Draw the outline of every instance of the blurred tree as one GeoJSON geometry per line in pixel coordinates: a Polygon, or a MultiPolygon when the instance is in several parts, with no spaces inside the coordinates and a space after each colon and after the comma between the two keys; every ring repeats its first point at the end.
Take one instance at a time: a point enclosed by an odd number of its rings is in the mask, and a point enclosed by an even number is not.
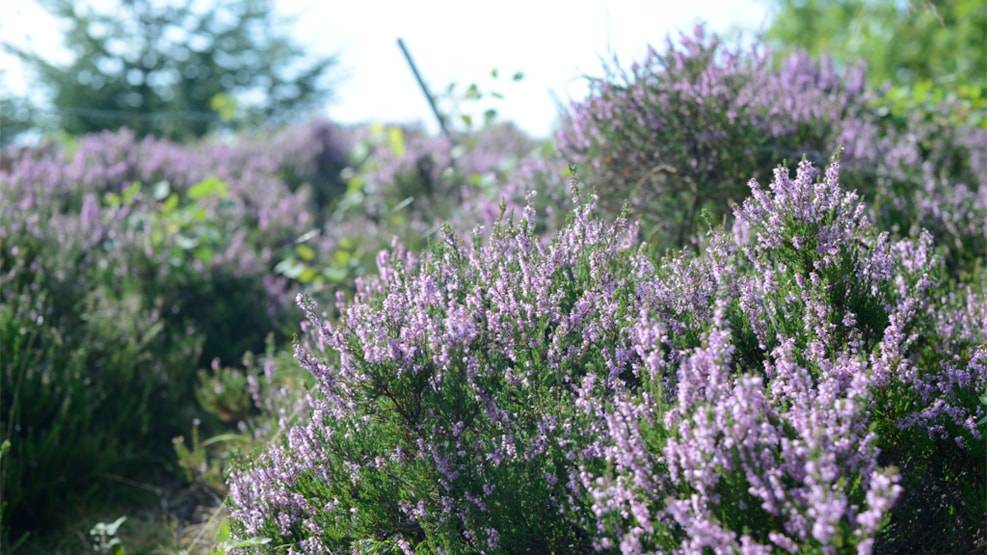
{"type": "Polygon", "coordinates": [[[33,109],[24,99],[7,97],[0,97],[0,148],[5,147],[11,144],[16,136],[33,127],[33,109]]]}
{"type": "MultiPolygon", "coordinates": [[[[64,42],[75,58],[65,66],[3,41],[5,48],[25,62],[51,91],[51,106],[56,110],[61,128],[72,135],[128,126],[140,135],[149,134],[182,140],[206,134],[222,120],[231,119],[278,124],[294,120],[328,100],[331,90],[327,74],[336,58],[311,56],[278,26],[287,22],[273,14],[273,0],[216,0],[208,6],[197,0],[154,2],[150,0],[120,0],[110,9],[99,10],[75,0],[38,0],[48,12],[68,23],[64,42]]],[[[30,104],[39,107],[32,97],[30,104]]]]}
{"type": "Polygon", "coordinates": [[[773,20],[765,35],[783,54],[795,48],[805,48],[811,55],[830,54],[838,64],[862,59],[867,61],[869,81],[877,86],[889,80],[893,85],[908,86],[923,81],[930,81],[939,86],[960,85],[987,86],[987,0],[767,0],[774,8],[773,20]]]}

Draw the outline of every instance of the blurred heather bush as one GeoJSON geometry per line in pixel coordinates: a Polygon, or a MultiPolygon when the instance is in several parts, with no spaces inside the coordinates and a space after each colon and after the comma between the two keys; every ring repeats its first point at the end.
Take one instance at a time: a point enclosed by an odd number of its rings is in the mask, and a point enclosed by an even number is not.
{"type": "Polygon", "coordinates": [[[537,238],[533,208],[464,243],[447,229],[440,243],[420,258],[397,246],[378,255],[379,276],[359,282],[354,297],[337,299],[338,323],[327,319],[316,304],[302,299],[309,321],[297,348],[297,360],[315,376],[319,389],[308,422],[294,427],[265,454],[230,477],[234,538],[264,537],[292,552],[616,552],[896,552],[918,546],[961,552],[984,548],[985,453],[977,394],[987,388],[982,292],[961,298],[945,284],[932,237],[900,238],[874,227],[857,195],[839,187],[840,165],[835,161],[822,176],[805,161],[794,176],[779,168],[767,190],[751,182],[752,196],[735,210],[736,224],[712,230],[698,254],[654,259],[631,221],[601,219],[592,201],[577,199],[568,224],[549,241],[537,238]]]}
{"type": "Polygon", "coordinates": [[[4,544],[22,533],[57,523],[72,512],[67,510],[96,493],[109,474],[152,477],[159,469],[148,465],[161,451],[154,446],[166,441],[193,417],[194,408],[187,401],[202,340],[194,333],[167,331],[163,298],[148,295],[148,291],[169,287],[171,267],[119,251],[101,252],[99,226],[105,225],[74,214],[59,213],[41,196],[34,201],[10,198],[4,188],[0,194],[0,333],[2,432],[11,445],[0,468],[4,544]],[[130,277],[139,273],[144,281],[130,277]]]}
{"type": "Polygon", "coordinates": [[[283,312],[293,294],[287,292],[288,282],[270,271],[272,266],[296,238],[315,226],[340,191],[338,172],[349,150],[342,131],[319,121],[296,131],[285,132],[264,143],[251,138],[235,145],[209,143],[187,146],[148,138],[138,140],[128,131],[83,137],[68,158],[55,149],[34,156],[26,155],[1,176],[5,193],[13,204],[43,199],[58,213],[80,212],[94,230],[86,233],[103,235],[99,245],[122,256],[142,252],[157,264],[169,263],[182,278],[174,278],[165,317],[184,328],[184,320],[194,320],[207,341],[198,364],[206,367],[215,356],[236,363],[246,349],[261,351],[268,331],[284,332],[284,326],[296,319],[283,312]],[[174,256],[186,251],[193,257],[174,256]]]}
{"type": "Polygon", "coordinates": [[[324,190],[326,207],[339,179],[335,169],[347,150],[330,139],[336,131],[324,123],[277,136],[267,148],[253,141],[231,146],[220,143],[186,146],[150,139],[138,141],[128,131],[84,137],[67,152],[55,147],[24,151],[6,160],[0,174],[0,296],[3,300],[2,430],[11,445],[1,464],[4,543],[27,531],[41,529],[70,514],[59,507],[75,506],[102,488],[110,474],[154,480],[162,456],[170,451],[171,438],[182,433],[202,410],[195,402],[196,369],[209,367],[214,359],[237,365],[246,351],[263,351],[268,333],[282,343],[301,315],[291,307],[292,284],[272,271],[275,257],[320,216],[315,189],[324,190]],[[287,150],[280,154],[270,146],[279,144],[287,150]]]}
{"type": "Polygon", "coordinates": [[[634,63],[628,72],[613,63],[603,78],[592,79],[590,97],[574,105],[557,137],[561,155],[578,165],[587,184],[599,191],[603,207],[615,214],[626,200],[642,222],[645,236],[660,248],[687,246],[699,227],[699,213],[707,211],[717,223],[747,194],[742,184],[749,178],[766,178],[765,170],[784,159],[794,163],[806,156],[818,165],[843,148],[843,187],[858,191],[871,206],[879,223],[908,233],[912,225],[929,228],[945,252],[948,266],[954,271],[963,270],[984,253],[987,238],[983,224],[987,216],[985,154],[987,150],[987,109],[976,99],[923,89],[911,96],[896,89],[884,96],[866,90],[866,69],[852,66],[839,73],[828,60],[816,61],[801,52],[784,59],[778,68],[758,43],[732,45],[698,26],[693,34],[668,39],[664,51],[650,50],[642,63],[634,63]]]}
{"type": "Polygon", "coordinates": [[[312,294],[330,288],[350,287],[356,277],[373,273],[376,253],[390,244],[396,236],[411,250],[421,250],[438,237],[438,231],[444,223],[467,233],[475,225],[489,224],[496,220],[502,201],[512,206],[523,200],[524,191],[514,178],[516,165],[537,148],[532,141],[510,124],[493,124],[452,141],[444,137],[432,137],[415,128],[377,125],[350,132],[353,145],[349,165],[342,172],[347,188],[327,218],[324,227],[299,237],[295,249],[277,265],[276,272],[304,284],[312,294]]]}

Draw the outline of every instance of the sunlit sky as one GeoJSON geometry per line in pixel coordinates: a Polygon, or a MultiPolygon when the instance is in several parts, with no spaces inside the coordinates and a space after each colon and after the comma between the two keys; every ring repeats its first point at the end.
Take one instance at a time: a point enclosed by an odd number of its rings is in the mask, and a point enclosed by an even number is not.
{"type": "MultiPolygon", "coordinates": [[[[577,2],[550,0],[502,0],[498,2],[471,2],[460,0],[367,0],[340,2],[309,0],[283,0],[275,3],[282,14],[299,16],[290,33],[313,53],[339,55],[335,99],[321,114],[341,123],[420,123],[433,132],[438,130],[434,118],[396,41],[402,37],[430,90],[437,94],[454,82],[463,86],[476,82],[482,90],[497,90],[505,99],[474,105],[474,109],[497,108],[500,119],[512,120],[533,136],[548,137],[557,118],[556,103],[584,97],[588,88],[583,75],[601,75],[602,59],[618,58],[623,67],[644,56],[648,44],[660,44],[669,32],[689,31],[701,20],[713,31],[727,32],[737,27],[749,34],[767,25],[767,0],[581,0],[577,2]],[[518,83],[509,79],[516,71],[525,75],[518,83]],[[501,74],[496,81],[489,75],[494,68],[501,74]]],[[[58,24],[31,0],[0,0],[0,33],[9,40],[43,54],[59,55],[60,33],[58,24]]],[[[18,94],[31,89],[30,77],[10,55],[0,54],[0,84],[18,94]]],[[[105,5],[107,1],[93,0],[94,5],[105,5]]]]}

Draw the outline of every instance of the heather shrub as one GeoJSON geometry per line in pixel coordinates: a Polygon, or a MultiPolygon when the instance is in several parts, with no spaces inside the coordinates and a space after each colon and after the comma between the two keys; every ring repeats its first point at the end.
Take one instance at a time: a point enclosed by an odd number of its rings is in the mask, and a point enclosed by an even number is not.
{"type": "MultiPolygon", "coordinates": [[[[639,345],[654,374],[666,376],[659,387],[675,389],[676,403],[667,411],[649,414],[666,435],[660,457],[635,461],[618,448],[610,456],[628,469],[608,484],[606,499],[627,500],[610,511],[612,525],[628,545],[651,550],[661,546],[646,519],[630,519],[618,511],[669,518],[685,534],[679,538],[687,549],[843,551],[854,545],[865,553],[875,548],[912,549],[917,545],[900,524],[920,517],[888,511],[896,501],[912,508],[933,505],[953,518],[924,521],[952,551],[982,546],[984,498],[974,502],[970,489],[983,492],[983,436],[974,424],[982,410],[974,399],[987,378],[978,360],[984,337],[942,347],[953,331],[935,327],[931,315],[939,278],[931,237],[897,240],[872,228],[858,197],[837,187],[837,165],[829,167],[823,179],[815,182],[812,168],[804,162],[793,179],[779,169],[768,191],[754,185],[752,197],[736,210],[736,233],[714,238],[692,275],[707,276],[702,297],[685,305],[703,329],[701,343],[670,369],[663,345],[639,345]],[[927,463],[948,460],[951,467],[938,476],[951,484],[932,496],[922,485],[929,477],[927,463]],[[959,468],[965,479],[960,486],[953,472],[959,468]],[[677,494],[667,499],[669,484],[677,494]]],[[[642,449],[662,435],[635,429],[635,423],[618,422],[611,433],[642,449]]],[[[644,337],[675,337],[653,319],[642,319],[644,337]]],[[[646,402],[637,401],[622,410],[621,417],[650,411],[646,402]]]]}
{"type": "MultiPolygon", "coordinates": [[[[624,272],[629,237],[625,228],[605,227],[586,212],[579,214],[568,234],[547,247],[533,233],[533,213],[528,211],[521,225],[497,224],[488,245],[468,247],[449,234],[418,271],[413,255],[401,249],[378,256],[379,277],[360,284],[353,303],[343,303],[340,327],[331,329],[310,304],[308,347],[299,347],[299,362],[316,376],[320,390],[309,425],[292,428],[285,445],[272,449],[257,467],[231,479],[230,499],[241,537],[257,535],[274,538],[273,544],[290,543],[307,552],[354,548],[366,544],[416,545],[431,550],[510,549],[540,552],[578,550],[589,546],[573,510],[567,468],[568,437],[576,432],[557,396],[592,367],[605,375],[607,359],[619,355],[585,341],[582,348],[569,347],[565,339],[607,332],[610,319],[625,318],[626,305],[597,310],[591,299],[610,293],[593,282],[624,272]],[[325,358],[339,361],[339,368],[326,366],[325,358]],[[514,522],[516,515],[529,515],[525,524],[514,522]],[[277,475],[279,488],[265,487],[277,475]],[[581,313],[565,317],[576,306],[581,313]]],[[[625,298],[634,294],[629,280],[618,288],[625,298]]]]}
{"type": "Polygon", "coordinates": [[[57,524],[79,504],[105,498],[107,474],[152,476],[148,463],[161,454],[160,447],[192,417],[189,382],[201,342],[193,335],[170,335],[163,332],[164,324],[160,311],[144,302],[142,289],[136,282],[119,280],[114,273],[130,271],[119,259],[98,256],[82,219],[36,209],[17,217],[8,213],[0,215],[0,346],[2,369],[0,432],[11,445],[0,465],[0,501],[3,505],[3,549],[26,532],[57,524]]]}
{"type": "MultiPolygon", "coordinates": [[[[876,219],[887,226],[909,232],[924,228],[931,232],[940,246],[950,274],[959,276],[974,271],[986,255],[987,235],[987,180],[987,104],[979,91],[960,91],[959,95],[919,83],[912,89],[892,88],[871,99],[871,105],[885,127],[887,136],[894,138],[896,155],[880,163],[894,178],[878,179],[873,208],[876,219]]],[[[861,150],[869,148],[863,143],[861,150]]]]}
{"type": "Polygon", "coordinates": [[[777,66],[759,44],[732,46],[698,27],[692,35],[667,40],[664,51],[650,49],[644,60],[625,71],[615,64],[606,67],[604,78],[590,79],[591,93],[585,101],[574,103],[557,136],[560,154],[578,166],[586,183],[600,191],[602,206],[614,215],[626,201],[642,223],[643,236],[663,248],[689,245],[699,228],[699,214],[706,211],[714,223],[730,215],[730,206],[741,201],[747,193],[742,184],[751,177],[766,179],[766,170],[779,160],[799,161],[803,156],[820,165],[839,149],[843,150],[842,186],[858,192],[868,202],[873,218],[881,227],[915,235],[922,226],[933,234],[952,274],[969,271],[987,243],[983,226],[987,139],[983,101],[973,90],[954,95],[931,89],[868,91],[864,67],[851,67],[839,73],[829,60],[814,61],[802,52],[784,58],[777,66]]]}
{"type": "Polygon", "coordinates": [[[643,62],[633,64],[628,72],[615,64],[605,67],[605,77],[590,79],[590,95],[584,102],[574,103],[557,137],[561,154],[579,166],[585,182],[601,191],[603,206],[613,214],[628,200],[633,214],[641,219],[647,236],[662,248],[684,246],[696,230],[697,217],[703,209],[710,211],[716,221],[747,194],[744,184],[751,176],[766,177],[765,170],[784,157],[798,159],[806,150],[825,160],[836,147],[823,141],[833,119],[855,103],[862,92],[858,83],[843,83],[829,66],[822,67],[806,59],[792,56],[779,71],[772,71],[770,56],[756,44],[749,47],[727,45],[723,38],[708,35],[700,25],[693,34],[667,38],[664,52],[650,48],[643,62]]]}
{"type": "MultiPolygon", "coordinates": [[[[4,548],[26,531],[40,532],[72,516],[66,508],[120,494],[106,479],[111,475],[157,480],[167,472],[171,439],[183,432],[200,412],[194,393],[196,369],[207,367],[215,357],[236,363],[247,349],[262,350],[267,333],[282,333],[293,317],[290,305],[280,300],[287,287],[268,268],[270,257],[248,217],[236,186],[204,174],[198,181],[129,181],[135,177],[162,177],[142,149],[151,143],[131,143],[125,133],[84,138],[68,161],[55,150],[25,153],[0,175],[0,297],[4,302],[2,430],[11,445],[2,462],[4,548]]],[[[195,162],[195,158],[161,142],[161,154],[195,162]]],[[[184,165],[173,159],[161,165],[177,173],[184,165]]]]}
{"type": "Polygon", "coordinates": [[[266,335],[272,332],[283,343],[290,322],[297,318],[283,302],[288,285],[275,282],[257,246],[246,236],[254,231],[241,221],[228,185],[212,176],[192,185],[183,195],[172,191],[168,182],[157,182],[150,191],[138,181],[119,194],[106,194],[104,211],[111,223],[105,233],[112,236],[115,223],[121,236],[111,237],[96,247],[119,252],[135,270],[145,301],[164,307],[162,317],[168,335],[182,335],[191,331],[202,338],[201,354],[190,363],[201,368],[209,366],[214,359],[237,363],[247,350],[259,351],[263,348],[266,335]],[[165,270],[148,267],[155,264],[166,264],[165,270]],[[162,279],[154,279],[155,274],[162,274],[162,279]]]}
{"type": "Polygon", "coordinates": [[[491,182],[507,171],[501,159],[520,156],[526,147],[522,135],[508,126],[481,130],[458,147],[413,131],[375,134],[317,123],[269,136],[181,145],[150,138],[138,140],[128,130],[83,137],[70,143],[14,153],[0,161],[0,298],[20,298],[4,314],[5,331],[3,406],[18,408],[3,415],[3,438],[12,440],[3,457],[2,525],[10,538],[58,523],[60,503],[75,506],[108,494],[107,475],[148,478],[147,460],[158,470],[185,471],[186,478],[217,489],[227,447],[241,443],[245,454],[279,433],[307,404],[304,381],[291,376],[294,363],[272,362],[302,313],[291,301],[296,291],[319,281],[341,284],[372,271],[373,253],[398,233],[423,246],[444,218],[466,226],[475,203],[461,209],[470,199],[492,204],[491,182]],[[262,364],[243,353],[265,349],[265,338],[270,338],[262,364]],[[27,468],[50,468],[49,480],[27,468]]]}
{"type": "MultiPolygon", "coordinates": [[[[290,248],[295,238],[308,231],[317,219],[310,186],[296,185],[294,191],[277,176],[284,167],[302,167],[301,162],[292,163],[289,156],[282,164],[273,153],[248,155],[222,144],[203,145],[209,152],[148,138],[137,142],[127,130],[82,138],[77,149],[66,160],[58,150],[23,157],[0,177],[0,183],[12,204],[32,209],[40,200],[56,213],[81,215],[88,223],[87,232],[96,238],[94,255],[128,258],[124,266],[133,272],[114,275],[148,285],[143,294],[147,305],[158,303],[169,330],[182,335],[190,326],[207,337],[200,357],[192,363],[207,367],[215,357],[235,363],[247,349],[262,351],[267,332],[283,333],[286,325],[300,316],[290,308],[291,284],[271,271],[279,253],[290,248]],[[167,287],[149,278],[159,273],[167,276],[167,287]]],[[[316,152],[305,156],[293,152],[298,158],[320,159],[316,152]]],[[[315,171],[298,171],[299,175],[315,175],[315,171]]],[[[248,142],[242,149],[249,152],[254,147],[248,142]]]]}
{"type": "Polygon", "coordinates": [[[260,458],[230,475],[233,537],[272,540],[241,552],[535,552],[798,551],[823,553],[903,549],[915,544],[921,505],[941,516],[928,521],[944,547],[964,549],[984,548],[985,472],[979,393],[987,388],[983,331],[975,323],[984,315],[983,297],[945,286],[931,235],[902,239],[874,227],[858,197],[841,189],[836,161],[821,175],[805,161],[794,176],[779,168],[767,190],[752,181],[750,198],[737,208],[734,227],[713,229],[699,253],[655,258],[630,221],[601,219],[593,202],[577,198],[569,222],[550,240],[537,239],[531,206],[517,222],[506,216],[467,243],[446,232],[430,252],[418,258],[397,246],[378,255],[379,276],[361,281],[353,298],[338,297],[338,321],[327,319],[315,303],[301,299],[309,319],[295,353],[318,383],[307,422],[293,427],[260,458]],[[954,326],[946,314],[964,315],[954,326]]]}

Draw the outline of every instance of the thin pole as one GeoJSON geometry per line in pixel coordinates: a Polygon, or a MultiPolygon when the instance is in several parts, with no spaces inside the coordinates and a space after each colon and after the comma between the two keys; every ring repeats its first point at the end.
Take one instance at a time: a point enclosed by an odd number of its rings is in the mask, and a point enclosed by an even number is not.
{"type": "Polygon", "coordinates": [[[451,141],[453,141],[452,137],[445,124],[445,120],[440,114],[434,100],[420,74],[411,56],[402,39],[398,37],[397,42],[415,77],[435,116],[444,135],[451,141]]]}

